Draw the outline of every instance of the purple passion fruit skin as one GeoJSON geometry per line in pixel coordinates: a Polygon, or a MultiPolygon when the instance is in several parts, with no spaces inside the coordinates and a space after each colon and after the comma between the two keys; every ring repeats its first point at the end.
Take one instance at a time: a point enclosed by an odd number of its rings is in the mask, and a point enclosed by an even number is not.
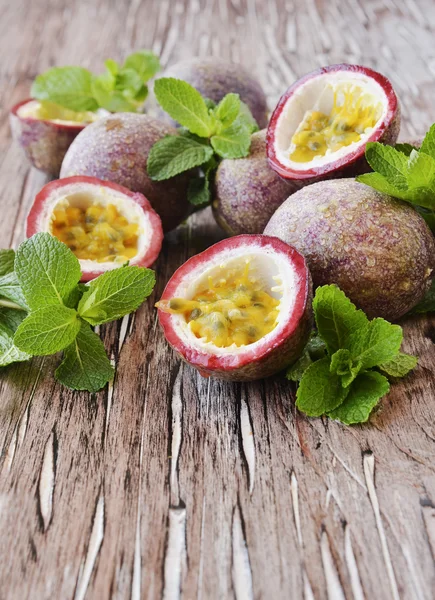
{"type": "Polygon", "coordinates": [[[396,320],[413,308],[422,298],[430,286],[435,267],[435,239],[424,220],[410,205],[378,192],[367,186],[350,179],[324,181],[305,187],[297,192],[279,207],[265,228],[264,234],[278,237],[301,252],[306,258],[315,286],[336,283],[358,307],[364,310],[369,317],[383,317],[389,320],[396,320]]]}
{"type": "Polygon", "coordinates": [[[166,77],[172,77],[186,81],[194,87],[205,97],[217,103],[228,93],[238,93],[242,101],[247,104],[260,129],[267,127],[268,117],[267,100],[264,92],[259,82],[241,65],[213,58],[195,58],[195,59],[183,61],[170,66],[161,76],[166,77]]]}
{"type": "Polygon", "coordinates": [[[269,165],[266,153],[266,129],[252,135],[251,147],[249,157],[237,159],[224,159],[220,164],[216,173],[214,190],[213,213],[218,224],[230,235],[262,233],[269,220],[277,208],[293,193],[300,187],[296,182],[287,182],[278,176],[269,165]]]}
{"type": "Polygon", "coordinates": [[[101,119],[90,125],[76,138],[65,156],[60,173],[61,178],[79,175],[85,175],[114,182],[136,192],[142,193],[149,201],[162,220],[164,232],[172,230],[184,220],[188,212],[187,190],[189,177],[186,173],[162,182],[151,181],[146,169],[149,152],[154,143],[167,135],[177,134],[175,129],[147,115],[131,113],[119,113],[101,119]]]}
{"type": "Polygon", "coordinates": [[[52,177],[58,177],[63,159],[68,149],[73,141],[85,126],[78,123],[75,125],[64,125],[43,120],[19,117],[14,109],[10,114],[10,125],[13,138],[17,140],[29,161],[34,167],[52,177]]]}

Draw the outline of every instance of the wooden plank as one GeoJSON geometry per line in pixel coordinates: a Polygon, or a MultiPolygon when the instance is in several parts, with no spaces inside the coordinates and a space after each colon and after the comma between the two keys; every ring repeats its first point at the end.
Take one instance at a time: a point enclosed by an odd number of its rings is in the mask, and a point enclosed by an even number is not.
{"type": "MultiPolygon", "coordinates": [[[[412,376],[395,386],[372,425],[347,428],[323,419],[308,420],[294,410],[294,387],[280,377],[250,384],[233,384],[204,379],[172,354],[157,325],[153,305],[173,271],[188,258],[222,237],[208,210],[191,217],[187,223],[168,236],[156,267],[158,283],[152,296],[134,317],[101,328],[102,337],[118,369],[113,385],[98,394],[73,393],[61,388],[52,378],[56,358],[38,359],[2,370],[0,382],[0,529],[3,541],[0,553],[0,598],[228,598],[431,599],[435,588],[434,361],[435,319],[424,317],[406,320],[406,350],[420,354],[420,364],[412,376]]],[[[232,0],[48,2],[1,2],[0,127],[0,246],[16,246],[23,237],[24,217],[36,192],[45,182],[44,176],[30,169],[9,136],[7,109],[26,94],[35,75],[53,64],[77,63],[97,69],[105,57],[121,58],[135,47],[154,48],[166,64],[193,55],[214,55],[239,61],[257,73],[266,89],[271,107],[293,79],[320,65],[346,61],[371,65],[391,78],[403,102],[403,136],[421,134],[435,119],[433,46],[435,7],[431,0],[274,1],[232,0]]]]}

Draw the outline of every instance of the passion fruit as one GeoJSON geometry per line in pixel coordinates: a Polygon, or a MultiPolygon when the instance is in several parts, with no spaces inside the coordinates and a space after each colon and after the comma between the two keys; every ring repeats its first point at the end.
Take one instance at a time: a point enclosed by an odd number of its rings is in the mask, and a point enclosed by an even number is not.
{"type": "Polygon", "coordinates": [[[310,334],[312,324],[311,303],[311,278],[304,258],[294,249],[276,238],[260,235],[240,235],[221,241],[190,259],[177,270],[169,281],[157,306],[159,319],[169,343],[185,361],[198,369],[202,375],[237,381],[254,380],[274,374],[293,362],[300,356],[310,334]]]}
{"type": "Polygon", "coordinates": [[[378,72],[363,66],[340,64],[322,68],[306,75],[293,84],[282,96],[270,119],[267,136],[267,150],[271,167],[284,179],[301,180],[308,183],[329,177],[351,177],[370,170],[364,156],[366,143],[376,141],[392,145],[396,142],[400,127],[400,108],[398,99],[389,80],[378,72]]]}
{"type": "Polygon", "coordinates": [[[220,164],[216,173],[214,190],[213,213],[217,222],[228,234],[233,235],[248,233],[262,233],[267,223],[277,208],[295,191],[299,188],[297,182],[287,182],[277,175],[269,166],[266,153],[266,129],[252,135],[250,153],[248,157],[237,159],[224,159],[220,164]]]}
{"type": "Polygon", "coordinates": [[[77,176],[50,182],[38,193],[27,218],[27,238],[41,231],[49,232],[67,245],[79,259],[82,272],[82,281],[88,281],[107,271],[121,266],[128,261],[132,265],[148,267],[155,261],[161,249],[163,234],[160,218],[143,195],[113,183],[86,176],[77,176]]]}
{"type": "Polygon", "coordinates": [[[189,175],[183,174],[161,182],[152,181],[147,173],[146,167],[149,152],[154,143],[165,136],[177,133],[175,129],[147,115],[131,113],[118,113],[99,120],[83,130],[70,147],[64,159],[61,170],[61,178],[79,175],[86,175],[114,182],[136,192],[142,193],[149,201],[161,218],[164,230],[168,231],[174,228],[186,217],[188,210],[187,190],[189,179],[189,175]]]}
{"type": "Polygon", "coordinates": [[[237,93],[242,101],[248,106],[260,129],[266,127],[268,119],[267,100],[264,92],[259,82],[241,65],[214,58],[195,58],[177,63],[166,69],[161,77],[171,77],[184,80],[194,87],[205,97],[217,104],[228,93],[237,93]]]}
{"type": "Polygon", "coordinates": [[[365,311],[370,318],[383,317],[389,320],[396,320],[415,306],[422,298],[430,285],[435,270],[435,240],[425,221],[412,206],[401,201],[394,199],[352,179],[323,181],[307,186],[298,191],[280,206],[265,228],[265,234],[278,237],[299,250],[307,260],[315,286],[336,283],[357,306],[365,311]]]}
{"type": "MultiPolygon", "coordinates": [[[[23,149],[28,159],[34,167],[54,177],[59,175],[61,164],[66,152],[74,139],[88,124],[100,118],[100,112],[87,112],[77,113],[48,102],[40,102],[31,98],[20,102],[13,107],[10,112],[10,122],[12,134],[23,149]]],[[[108,114],[106,110],[103,114],[108,114]]]]}

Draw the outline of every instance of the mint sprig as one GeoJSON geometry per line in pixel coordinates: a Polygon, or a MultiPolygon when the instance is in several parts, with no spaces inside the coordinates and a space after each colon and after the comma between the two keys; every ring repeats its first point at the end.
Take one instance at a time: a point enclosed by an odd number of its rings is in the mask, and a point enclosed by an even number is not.
{"type": "Polygon", "coordinates": [[[127,57],[122,65],[111,59],[105,61],[106,72],[98,76],[93,74],[85,68],[74,66],[53,67],[36,77],[31,89],[31,96],[40,101],[53,103],[66,109],[78,112],[87,111],[95,112],[100,108],[113,112],[136,112],[148,95],[147,81],[155,75],[160,68],[158,57],[151,52],[144,50],[140,50],[127,57]]]}
{"type": "Polygon", "coordinates": [[[419,149],[409,144],[398,144],[394,147],[384,145],[377,142],[367,144],[365,154],[367,161],[374,172],[364,174],[357,177],[357,181],[368,185],[377,190],[412,204],[426,220],[430,228],[435,232],[435,124],[433,124],[427,133],[419,149]]]}
{"type": "Polygon", "coordinates": [[[163,109],[184,128],[179,135],[168,136],[156,142],[150,152],[147,165],[148,173],[152,180],[160,181],[168,179],[183,172],[200,168],[199,175],[191,180],[188,197],[190,202],[198,207],[210,202],[211,180],[220,160],[227,158],[242,158],[249,154],[251,135],[258,127],[248,107],[240,99],[239,94],[229,93],[217,105],[205,98],[192,86],[184,81],[173,78],[159,78],[154,85],[154,92],[157,100],[163,109]]]}
{"type": "Polygon", "coordinates": [[[64,351],[63,360],[56,372],[56,379],[70,388],[94,392],[103,387],[113,376],[114,370],[99,338],[90,326],[115,320],[137,309],[154,288],[155,278],[152,270],[134,266],[126,266],[106,272],[87,285],[79,283],[81,276],[79,261],[68,247],[48,233],[39,233],[21,244],[14,257],[13,251],[0,251],[0,291],[0,366],[27,360],[35,355],[42,356],[64,351]],[[15,300],[23,305],[5,299],[6,288],[1,286],[3,278],[10,278],[14,283],[15,300]]]}
{"type": "Polygon", "coordinates": [[[320,416],[325,414],[348,425],[367,421],[373,409],[382,397],[388,393],[390,385],[387,378],[380,371],[395,379],[404,376],[417,365],[417,358],[400,352],[403,335],[401,327],[390,323],[380,318],[369,320],[363,311],[357,309],[341,290],[336,285],[327,285],[317,289],[313,303],[317,332],[310,340],[301,358],[287,372],[287,379],[300,382],[296,397],[296,405],[298,409],[310,416],[320,416]]]}

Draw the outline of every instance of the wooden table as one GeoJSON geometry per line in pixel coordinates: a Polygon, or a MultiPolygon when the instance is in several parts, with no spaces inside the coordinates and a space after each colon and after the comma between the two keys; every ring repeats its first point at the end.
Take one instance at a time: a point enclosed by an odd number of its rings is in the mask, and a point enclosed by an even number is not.
{"type": "MultiPolygon", "coordinates": [[[[407,380],[395,385],[377,417],[368,425],[349,428],[327,420],[306,418],[294,410],[294,388],[282,376],[250,384],[231,384],[203,378],[173,355],[157,325],[154,304],[171,274],[185,260],[222,236],[207,210],[168,236],[156,267],[158,282],[154,294],[135,316],[101,328],[101,335],[117,367],[115,382],[99,394],[72,393],[53,381],[56,358],[38,359],[2,370],[0,384],[0,599],[97,599],[116,598],[251,599],[433,599],[435,595],[435,452],[434,317],[405,320],[405,350],[418,353],[421,364],[407,380]]],[[[421,134],[435,119],[435,5],[433,0],[256,0],[141,0],[85,1],[1,0],[0,247],[15,246],[22,240],[25,216],[33,198],[46,179],[28,166],[10,135],[7,118],[9,106],[27,96],[33,77],[53,64],[81,64],[98,70],[105,57],[120,59],[135,48],[153,48],[166,64],[188,56],[212,54],[242,62],[258,74],[267,91],[271,108],[290,82],[315,67],[344,61],[367,64],[390,77],[403,103],[403,136],[421,134]]]]}

